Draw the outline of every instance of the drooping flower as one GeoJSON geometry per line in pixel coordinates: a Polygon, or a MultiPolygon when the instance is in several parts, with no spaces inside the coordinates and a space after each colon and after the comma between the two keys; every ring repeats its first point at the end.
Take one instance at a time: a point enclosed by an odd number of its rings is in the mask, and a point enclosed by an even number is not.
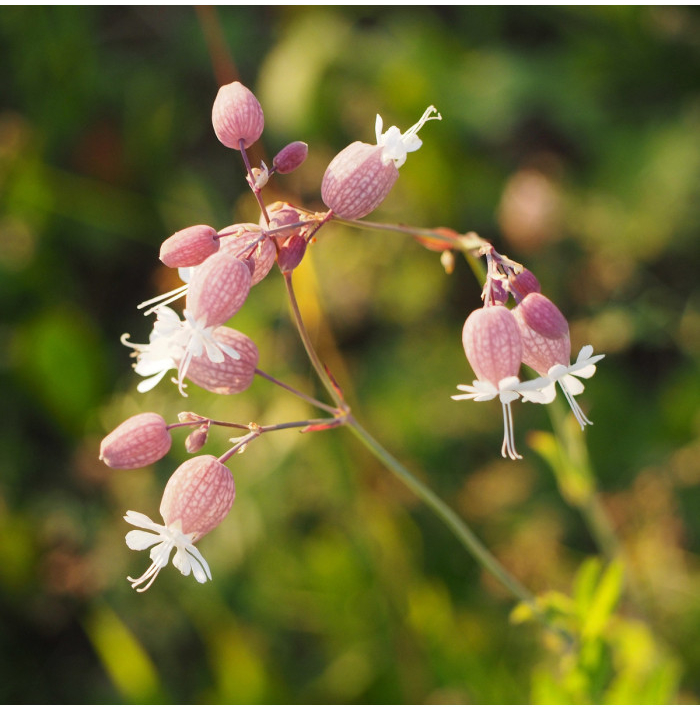
{"type": "Polygon", "coordinates": [[[134,369],[138,375],[149,377],[137,386],[137,390],[142,393],[150,390],[172,369],[176,369],[178,373],[177,381],[180,391],[184,396],[184,382],[191,360],[205,356],[212,362],[221,364],[227,356],[233,359],[239,359],[240,355],[233,346],[224,341],[219,341],[216,335],[217,325],[207,325],[205,320],[196,320],[188,310],[183,311],[184,320],[180,320],[176,312],[166,306],[156,308],[157,318],[147,344],[130,343],[126,334],[122,336],[122,343],[135,350],[134,355],[137,359],[134,369]]]}
{"type": "Polygon", "coordinates": [[[540,401],[543,395],[545,403],[552,401],[556,394],[556,384],[558,383],[582,429],[588,424],[592,423],[586,416],[574,397],[584,392],[584,385],[575,377],[590,378],[596,371],[595,363],[605,355],[592,356],[593,348],[589,344],[582,348],[574,365],[570,364],[571,347],[568,324],[564,316],[550,300],[538,292],[529,292],[512,311],[520,331],[523,348],[523,363],[531,367],[541,375],[540,379],[529,383],[532,388],[530,392],[523,390],[522,395],[525,400],[531,400],[533,390],[540,401]]]}
{"type": "Polygon", "coordinates": [[[398,168],[404,164],[408,153],[419,149],[422,143],[416,134],[428,120],[440,120],[441,116],[431,105],[416,124],[403,133],[394,125],[383,132],[383,120],[378,114],[375,126],[377,145],[372,145],[359,141],[352,143],[335,156],[327,168],[323,178],[321,192],[323,201],[339,218],[358,219],[370,213],[386,198],[398,177],[398,168]]]}
{"type": "MultiPolygon", "coordinates": [[[[522,385],[518,377],[522,355],[522,347],[519,329],[512,312],[502,305],[495,305],[476,310],[470,314],[464,325],[462,339],[466,356],[478,379],[470,385],[458,385],[458,389],[466,393],[452,396],[454,400],[471,399],[478,401],[486,401],[498,397],[502,406],[504,425],[502,452],[503,457],[509,457],[514,460],[521,458],[515,448],[511,403],[521,396],[520,389],[522,385]]],[[[531,392],[532,400],[537,400],[537,392],[531,392]]]]}
{"type": "Polygon", "coordinates": [[[125,539],[128,547],[133,550],[142,550],[152,547],[150,554],[151,564],[144,574],[137,578],[128,578],[133,588],[140,592],[147,590],[152,584],[162,568],[167,565],[174,549],[173,565],[185,576],[191,573],[200,584],[212,579],[208,564],[194,543],[221,523],[231,509],[235,496],[235,486],[230,471],[215,456],[203,455],[188,460],[175,471],[166,485],[160,507],[164,525],[157,524],[144,514],[129,510],[124,518],[129,523],[142,529],[128,532],[125,539]]]}

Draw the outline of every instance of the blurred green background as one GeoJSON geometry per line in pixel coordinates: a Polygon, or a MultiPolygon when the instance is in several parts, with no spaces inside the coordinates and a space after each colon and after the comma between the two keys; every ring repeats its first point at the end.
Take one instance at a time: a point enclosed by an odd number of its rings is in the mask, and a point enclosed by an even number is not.
{"type": "MultiPolygon", "coordinates": [[[[700,256],[700,12],[688,7],[393,8],[245,7],[209,9],[129,7],[3,7],[0,14],[0,376],[5,417],[0,430],[0,699],[3,703],[140,702],[277,703],[362,703],[697,702],[700,695],[700,415],[700,256]],[[320,177],[332,156],[354,139],[373,142],[375,113],[405,131],[433,103],[444,119],[424,126],[422,150],[409,158],[391,195],[370,219],[475,231],[533,271],[570,321],[574,353],[587,342],[607,355],[580,400],[596,424],[575,439],[597,480],[597,503],[617,537],[627,585],[616,606],[613,574],[595,592],[596,533],[551,450],[551,423],[543,407],[515,406],[516,441],[524,461],[502,461],[500,406],[451,401],[456,384],[472,381],[460,342],[462,322],[479,303],[479,286],[464,259],[448,277],[437,256],[406,236],[327,226],[294,279],[313,336],[363,424],[458,511],[513,574],[535,592],[575,606],[588,645],[574,658],[535,625],[511,623],[512,598],[467,555],[446,529],[342,429],[304,436],[292,431],[263,437],[231,461],[238,497],[227,520],[199,544],[215,579],[202,587],[169,566],[145,595],[134,594],[124,577],[144,572],[148,556],[125,548],[123,513],[132,508],[156,518],[162,486],[186,455],[177,431],[171,456],[144,471],[110,471],[97,460],[100,438],[130,414],[155,410],[173,422],[182,409],[231,420],[267,424],[316,414],[262,380],[234,399],[194,391],[184,402],[168,384],[140,396],[121,334],[143,343],[151,327],[134,306],[178,283],[156,258],[161,240],[184,226],[258,220],[235,153],[218,144],[210,125],[211,105],[218,86],[236,77],[255,91],[266,113],[266,130],[251,154],[266,160],[290,140],[308,141],[311,155],[300,170],[269,185],[266,196],[320,209],[320,177]]],[[[316,383],[289,320],[281,278],[274,272],[258,286],[232,324],[257,341],[264,370],[311,393],[316,383]]],[[[217,432],[204,452],[221,454],[227,437],[217,432]]]]}

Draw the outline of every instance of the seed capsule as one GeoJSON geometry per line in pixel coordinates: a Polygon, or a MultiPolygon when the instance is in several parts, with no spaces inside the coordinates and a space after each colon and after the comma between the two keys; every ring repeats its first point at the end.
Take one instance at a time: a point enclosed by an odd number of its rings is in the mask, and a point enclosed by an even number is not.
{"type": "Polygon", "coordinates": [[[167,266],[173,268],[190,267],[198,265],[211,255],[217,252],[219,248],[219,239],[216,230],[206,225],[196,225],[176,232],[162,243],[160,251],[160,260],[167,266]]]}
{"type": "Polygon", "coordinates": [[[163,458],[171,448],[172,440],[165,421],[158,413],[141,413],[127,419],[103,439],[100,448],[100,459],[111,468],[120,469],[135,469],[149,465],[163,458]]]}

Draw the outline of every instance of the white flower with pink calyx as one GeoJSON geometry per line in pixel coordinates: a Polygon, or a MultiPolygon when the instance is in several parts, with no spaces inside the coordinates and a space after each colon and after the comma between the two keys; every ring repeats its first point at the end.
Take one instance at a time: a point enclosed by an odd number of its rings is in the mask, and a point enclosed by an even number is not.
{"type": "Polygon", "coordinates": [[[148,378],[137,386],[137,390],[142,393],[148,391],[157,385],[169,370],[176,369],[178,374],[176,381],[180,391],[184,396],[184,381],[192,359],[205,356],[214,363],[222,363],[227,356],[233,359],[239,359],[240,355],[235,348],[224,341],[219,341],[216,336],[217,325],[207,325],[205,320],[196,320],[188,310],[183,311],[184,320],[180,320],[176,312],[166,306],[156,308],[157,318],[147,344],[128,343],[128,334],[122,336],[122,343],[135,350],[137,361],[134,367],[135,373],[148,378]]]}
{"type": "Polygon", "coordinates": [[[125,539],[128,547],[133,550],[144,550],[152,546],[150,554],[151,564],[144,574],[137,578],[128,578],[133,588],[140,592],[148,590],[163,567],[167,566],[174,549],[173,565],[185,576],[191,573],[200,584],[212,579],[208,564],[194,543],[221,523],[231,509],[235,496],[235,487],[232,475],[226,466],[213,456],[203,455],[188,460],[175,471],[166,485],[160,507],[164,525],[155,523],[147,515],[129,510],[124,518],[129,523],[142,529],[128,532],[125,539]]]}
{"type": "Polygon", "coordinates": [[[338,216],[347,219],[359,219],[373,211],[386,197],[398,178],[398,168],[404,164],[408,152],[416,151],[422,144],[416,133],[429,120],[441,120],[441,116],[431,105],[416,124],[402,134],[395,125],[383,132],[383,120],[377,115],[375,127],[378,144],[372,145],[359,141],[352,143],[335,156],[327,168],[322,181],[321,193],[324,204],[338,216]]]}
{"type": "Polygon", "coordinates": [[[465,354],[477,377],[471,385],[458,385],[458,389],[466,393],[452,396],[454,400],[471,399],[477,401],[486,401],[498,397],[502,405],[504,424],[504,435],[502,449],[502,457],[509,457],[514,460],[521,458],[515,448],[511,403],[520,397],[521,383],[517,375],[520,368],[522,353],[522,347],[519,329],[514,317],[506,307],[499,305],[493,305],[472,312],[465,322],[462,338],[465,354]]]}
{"type": "Polygon", "coordinates": [[[582,429],[592,423],[586,416],[574,397],[584,392],[584,386],[578,378],[591,378],[596,370],[595,364],[605,355],[592,356],[593,348],[589,344],[582,348],[575,363],[571,366],[570,359],[571,348],[568,324],[564,316],[550,300],[538,292],[529,292],[512,311],[520,330],[523,348],[523,363],[533,368],[541,377],[530,382],[522,390],[523,399],[539,401],[544,397],[544,403],[550,403],[556,396],[556,383],[560,387],[582,429]]]}

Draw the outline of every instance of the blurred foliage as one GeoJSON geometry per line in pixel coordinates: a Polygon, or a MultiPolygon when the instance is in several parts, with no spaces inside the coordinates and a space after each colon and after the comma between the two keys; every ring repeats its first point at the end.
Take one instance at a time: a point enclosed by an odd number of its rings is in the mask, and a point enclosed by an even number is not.
{"type": "MultiPolygon", "coordinates": [[[[6,418],[0,433],[0,698],[6,703],[202,702],[207,703],[696,703],[700,693],[699,623],[700,479],[700,260],[700,13],[690,7],[268,7],[192,8],[15,6],[0,9],[0,374],[6,418]],[[294,280],[311,333],[362,422],[464,516],[509,570],[536,593],[543,610],[579,639],[574,649],[511,612],[514,600],[469,557],[440,524],[342,429],[303,437],[293,431],[266,436],[232,462],[238,497],[229,518],[200,544],[215,578],[203,587],[167,568],[147,594],[135,595],[123,578],[146,569],[147,558],[126,550],[122,516],[128,508],[155,515],[163,485],[185,453],[181,446],[150,470],[110,472],[96,460],[100,437],[130,414],[152,409],[172,421],[183,407],[221,418],[268,423],[308,416],[307,407],[261,380],[234,401],[193,391],[186,404],[164,385],[140,397],[119,335],[128,331],[138,343],[150,329],[134,305],[177,283],[157,261],[159,243],[172,232],[194,223],[224,225],[257,218],[236,155],[219,145],[210,127],[210,109],[218,85],[237,76],[256,92],[266,112],[266,130],[252,155],[266,160],[291,139],[308,141],[311,155],[301,169],[271,185],[267,196],[319,208],[319,181],[331,157],[352,140],[373,140],[375,113],[405,130],[433,103],[444,119],[424,127],[422,150],[410,157],[393,192],[371,219],[476,231],[536,273],[545,291],[570,319],[574,351],[589,342],[606,356],[581,399],[595,423],[582,437],[560,411],[517,406],[514,424],[523,462],[501,461],[499,405],[452,402],[449,396],[472,376],[459,343],[462,322],[479,301],[479,286],[464,261],[447,277],[436,254],[401,235],[326,226],[294,280]]],[[[264,370],[310,393],[316,384],[289,321],[281,281],[274,274],[256,287],[234,325],[257,341],[264,370]]],[[[224,450],[223,434],[207,450],[224,450]]]]}

